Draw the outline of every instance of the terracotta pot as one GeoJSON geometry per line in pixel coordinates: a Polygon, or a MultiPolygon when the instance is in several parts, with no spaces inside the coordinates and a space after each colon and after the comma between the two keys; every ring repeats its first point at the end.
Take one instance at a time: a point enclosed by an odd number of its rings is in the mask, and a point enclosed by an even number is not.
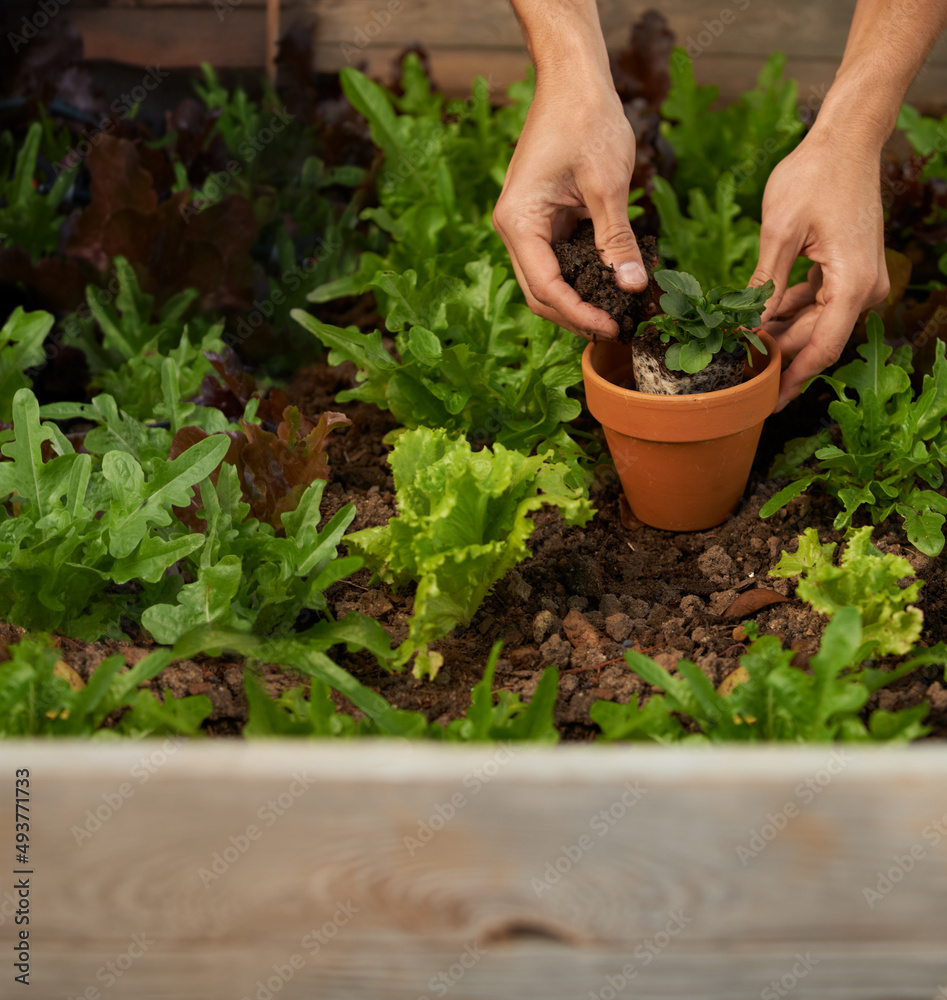
{"type": "Polygon", "coordinates": [[[610,451],[632,512],[640,520],[654,527],[677,531],[700,530],[720,524],[736,507],[745,488],[764,420],[776,406],[781,366],[779,349],[770,335],[757,330],[769,353],[764,357],[752,348],[752,366],[746,365],[746,381],[735,387],[690,395],[652,395],[621,387],[633,384],[631,347],[613,341],[590,343],[583,353],[582,366],[589,411],[603,426],[610,451]]]}

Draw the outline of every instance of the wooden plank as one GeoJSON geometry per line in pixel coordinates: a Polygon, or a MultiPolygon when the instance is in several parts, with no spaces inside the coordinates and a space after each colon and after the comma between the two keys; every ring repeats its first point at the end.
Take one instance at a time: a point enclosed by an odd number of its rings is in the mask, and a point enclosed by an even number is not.
{"type": "MultiPolygon", "coordinates": [[[[217,66],[261,68],[266,57],[262,9],[240,6],[221,22],[212,10],[149,9],[145,10],[73,10],[71,18],[84,37],[88,58],[170,67],[190,67],[206,60],[217,66]]],[[[493,94],[498,96],[513,82],[523,78],[529,62],[525,49],[463,49],[430,47],[434,78],[449,96],[468,96],[473,79],[482,73],[490,80],[493,94]]],[[[699,83],[720,85],[722,101],[730,100],[754,83],[765,57],[763,51],[750,55],[726,55],[707,50],[695,60],[695,74],[699,83]]],[[[316,46],[316,66],[330,72],[348,64],[363,67],[372,75],[387,81],[401,45],[368,44],[363,47],[322,40],[316,46]]],[[[837,64],[834,59],[812,59],[795,56],[788,58],[788,72],[799,79],[801,100],[819,99],[833,79],[837,64]]],[[[924,108],[942,105],[947,88],[947,66],[929,62],[910,89],[908,99],[924,108]]],[[[289,23],[293,14],[283,5],[283,23],[289,23]]]]}
{"type": "MultiPolygon", "coordinates": [[[[200,8],[100,9],[75,9],[69,18],[83,37],[86,57],[90,59],[106,59],[140,65],[158,65],[162,67],[192,67],[206,61],[218,67],[264,68],[266,60],[265,12],[259,7],[236,6],[222,17],[209,5],[200,8]]],[[[288,24],[292,19],[294,7],[283,4],[283,19],[288,24]]]]}
{"type": "MultiPolygon", "coordinates": [[[[107,997],[260,997],[412,999],[448,993],[458,999],[512,996],[560,1000],[609,995],[622,975],[637,998],[734,999],[763,997],[770,981],[793,982],[793,997],[809,1000],[930,1000],[947,977],[947,749],[885,750],[818,748],[462,748],[384,743],[7,743],[0,746],[0,775],[28,766],[32,773],[31,927],[38,943],[33,980],[40,996],[76,996],[120,969],[107,997]]],[[[0,890],[0,948],[12,948],[11,897],[0,890]]],[[[12,795],[0,796],[0,830],[13,831],[12,795]]]]}

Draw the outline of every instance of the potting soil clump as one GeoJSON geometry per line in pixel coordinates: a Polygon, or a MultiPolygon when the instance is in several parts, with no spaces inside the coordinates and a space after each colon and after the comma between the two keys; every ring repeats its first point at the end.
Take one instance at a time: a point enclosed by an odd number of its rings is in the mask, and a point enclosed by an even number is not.
{"type": "Polygon", "coordinates": [[[583,300],[607,312],[619,325],[619,338],[622,343],[630,343],[640,323],[656,314],[661,291],[651,275],[658,263],[658,258],[655,239],[649,235],[639,239],[639,246],[650,281],[647,288],[639,293],[626,292],[617,286],[614,268],[603,262],[596,247],[592,219],[582,219],[569,239],[553,244],[554,249],[564,280],[576,290],[583,300]]]}

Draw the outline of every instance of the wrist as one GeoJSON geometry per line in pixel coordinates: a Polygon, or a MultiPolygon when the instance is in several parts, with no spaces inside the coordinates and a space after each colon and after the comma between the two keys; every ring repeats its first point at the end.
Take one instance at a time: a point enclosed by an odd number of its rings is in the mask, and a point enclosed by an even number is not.
{"type": "Polygon", "coordinates": [[[530,55],[536,69],[537,87],[565,89],[571,92],[590,90],[614,90],[608,55],[601,29],[595,0],[513,0],[513,5],[520,23],[530,55]]]}
{"type": "Polygon", "coordinates": [[[819,111],[810,133],[814,137],[840,144],[853,155],[861,155],[878,159],[895,126],[900,106],[900,90],[872,73],[840,70],[819,111]]]}

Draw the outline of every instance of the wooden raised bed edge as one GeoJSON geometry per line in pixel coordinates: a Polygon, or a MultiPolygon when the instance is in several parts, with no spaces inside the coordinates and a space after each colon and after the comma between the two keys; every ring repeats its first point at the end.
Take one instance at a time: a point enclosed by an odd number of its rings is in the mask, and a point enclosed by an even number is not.
{"type": "Polygon", "coordinates": [[[2,948],[10,961],[13,939],[14,773],[31,769],[31,928],[33,996],[169,998],[499,998],[753,998],[789,995],[806,1000],[933,1000],[947,979],[947,747],[926,745],[907,748],[803,747],[662,748],[409,745],[401,741],[198,743],[155,740],[119,743],[7,741],[0,749],[6,788],[0,811],[8,852],[0,909],[2,948]]]}

